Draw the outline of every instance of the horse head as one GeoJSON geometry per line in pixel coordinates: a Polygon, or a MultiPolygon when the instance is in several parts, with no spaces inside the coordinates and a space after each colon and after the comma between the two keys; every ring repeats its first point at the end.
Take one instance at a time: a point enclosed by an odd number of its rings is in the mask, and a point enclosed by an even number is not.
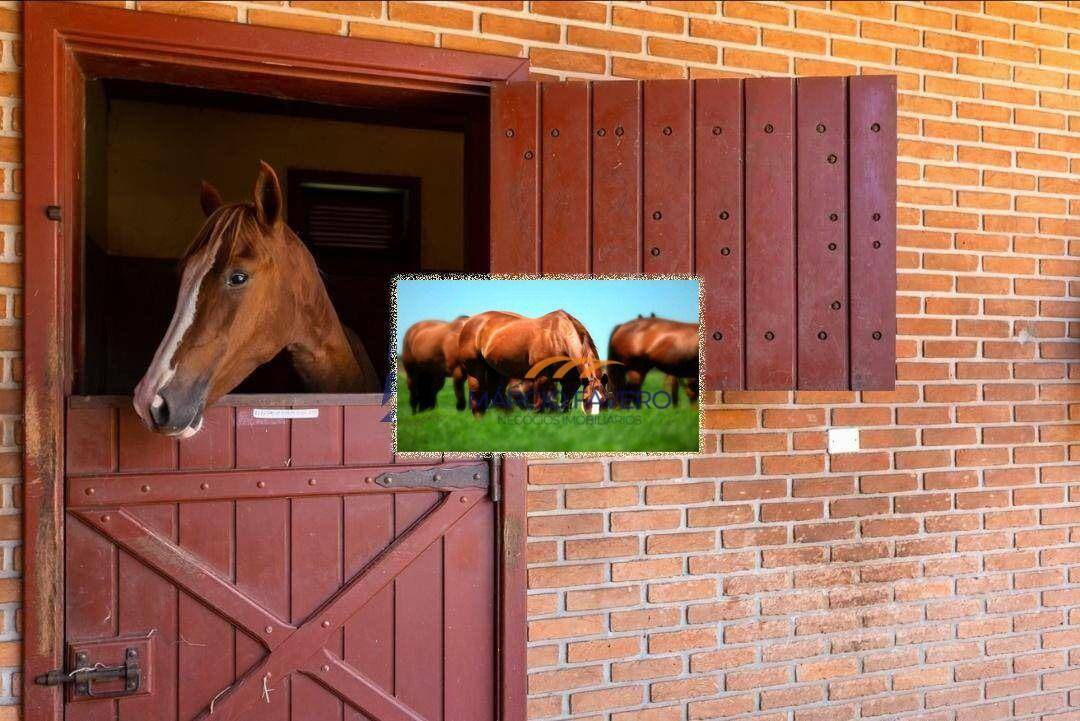
{"type": "Polygon", "coordinates": [[[582,410],[587,414],[593,414],[594,403],[600,409],[605,407],[613,391],[612,380],[607,371],[605,362],[599,359],[599,354],[587,335],[583,343],[586,357],[581,364],[580,376],[581,380],[580,391],[582,395],[582,410]]]}
{"type": "Polygon", "coordinates": [[[325,294],[313,259],[302,242],[288,229],[283,219],[283,196],[277,176],[268,164],[260,163],[252,202],[224,204],[218,191],[204,181],[200,200],[206,220],[182,259],[180,287],[174,315],[146,373],[135,388],[133,407],[148,427],[160,433],[186,438],[201,428],[205,407],[233,389],[258,366],[268,361],[295,339],[301,320],[300,310],[312,292],[325,294]],[[311,277],[319,287],[311,288],[311,277]]]}

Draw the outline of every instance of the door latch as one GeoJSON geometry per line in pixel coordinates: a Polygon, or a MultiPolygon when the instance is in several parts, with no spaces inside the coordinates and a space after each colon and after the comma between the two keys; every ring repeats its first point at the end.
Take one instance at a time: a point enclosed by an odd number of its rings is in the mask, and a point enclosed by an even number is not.
{"type": "Polygon", "coordinates": [[[63,687],[67,702],[91,701],[98,699],[153,694],[153,629],[144,633],[67,642],[64,656],[64,666],[34,678],[36,684],[63,687]]]}
{"type": "Polygon", "coordinates": [[[89,651],[78,650],[70,657],[74,664],[73,670],[54,669],[35,678],[35,684],[50,686],[65,686],[68,690],[69,700],[114,698],[134,695],[144,692],[143,670],[140,666],[140,656],[139,647],[129,646],[124,648],[122,664],[114,665],[91,662],[89,651]],[[100,690],[103,685],[112,686],[107,690],[100,690]]]}

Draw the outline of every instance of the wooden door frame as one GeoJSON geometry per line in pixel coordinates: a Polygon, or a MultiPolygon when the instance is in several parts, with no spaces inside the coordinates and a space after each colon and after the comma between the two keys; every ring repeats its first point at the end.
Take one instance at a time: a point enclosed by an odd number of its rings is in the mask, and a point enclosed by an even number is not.
{"type": "MultiPolygon", "coordinates": [[[[487,97],[494,83],[527,78],[529,60],[413,46],[61,2],[29,3],[23,8],[25,53],[24,78],[25,151],[24,234],[24,363],[25,438],[23,456],[23,718],[27,721],[60,721],[64,712],[59,688],[35,685],[33,678],[63,664],[64,413],[66,400],[72,391],[76,252],[81,238],[81,206],[83,86],[86,75],[191,85],[341,104],[376,102],[389,91],[418,99],[487,97]]],[[[499,511],[498,562],[499,598],[497,603],[499,716],[503,721],[525,721],[525,462],[519,458],[502,463],[503,500],[499,511]]],[[[488,144],[486,127],[466,137],[467,142],[488,144]]]]}

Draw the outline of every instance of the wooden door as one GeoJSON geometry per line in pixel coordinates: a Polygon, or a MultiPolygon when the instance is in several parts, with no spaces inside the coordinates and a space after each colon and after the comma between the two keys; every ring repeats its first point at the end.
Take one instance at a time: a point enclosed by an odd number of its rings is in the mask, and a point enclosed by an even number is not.
{"type": "Polygon", "coordinates": [[[511,83],[495,88],[492,111],[492,271],[499,273],[556,274],[696,274],[704,281],[705,389],[891,389],[895,378],[895,188],[896,126],[895,78],[884,75],[845,78],[663,80],[639,82],[511,83]]]}
{"type": "MultiPolygon", "coordinates": [[[[72,398],[67,415],[65,589],[67,669],[115,665],[134,652],[142,671],[138,690],[118,698],[91,698],[86,689],[68,689],[65,716],[69,721],[99,720],[279,719],[283,721],[482,721],[495,719],[496,609],[495,511],[490,492],[491,474],[487,461],[399,464],[390,452],[390,429],[383,406],[343,404],[340,399],[307,397],[300,418],[274,418],[289,409],[231,402],[210,409],[201,432],[181,443],[146,431],[126,402],[72,398]]],[[[123,681],[101,681],[88,690],[98,695],[124,691],[123,681]]]]}

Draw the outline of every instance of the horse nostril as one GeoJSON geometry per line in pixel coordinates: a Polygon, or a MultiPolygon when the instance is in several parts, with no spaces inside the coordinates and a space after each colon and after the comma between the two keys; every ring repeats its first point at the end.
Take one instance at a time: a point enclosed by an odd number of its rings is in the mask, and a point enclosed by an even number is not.
{"type": "Polygon", "coordinates": [[[160,395],[156,395],[153,400],[150,407],[150,415],[156,426],[163,427],[167,426],[169,418],[169,407],[164,398],[160,395]]]}

